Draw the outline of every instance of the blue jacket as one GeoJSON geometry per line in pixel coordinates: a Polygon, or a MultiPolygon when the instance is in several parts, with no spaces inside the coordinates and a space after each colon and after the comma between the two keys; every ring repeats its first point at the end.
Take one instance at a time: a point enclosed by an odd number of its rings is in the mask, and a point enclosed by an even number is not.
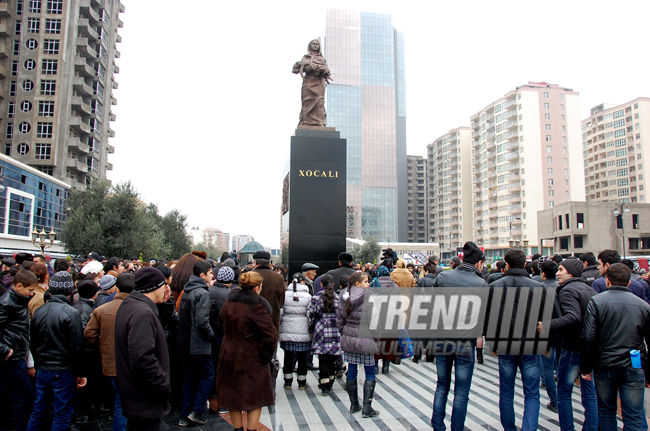
{"type": "MultiPolygon", "coordinates": [[[[648,289],[640,282],[636,280],[630,280],[630,284],[627,287],[631,293],[632,293],[646,302],[650,304],[650,298],[648,294],[648,289]]],[[[593,281],[591,287],[599,293],[603,292],[607,290],[605,277],[601,277],[593,281]]]]}

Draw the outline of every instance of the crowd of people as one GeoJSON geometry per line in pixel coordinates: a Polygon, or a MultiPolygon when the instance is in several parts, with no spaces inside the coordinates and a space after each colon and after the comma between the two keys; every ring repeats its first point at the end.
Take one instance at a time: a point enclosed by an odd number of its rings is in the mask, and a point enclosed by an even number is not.
{"type": "Polygon", "coordinates": [[[258,250],[242,269],[235,255],[224,253],[216,262],[200,252],[189,253],[174,261],[105,258],[93,252],[75,262],[61,258],[48,263],[45,256],[22,253],[3,259],[0,281],[0,430],[6,430],[12,417],[17,430],[67,430],[72,422],[84,423],[101,411],[110,412],[113,430],[157,430],[173,407],[180,411],[179,427],[207,423],[211,399],[216,400],[219,414],[228,412],[235,430],[257,430],[263,407],[275,405],[279,369],[278,348],[283,352],[282,371],[285,391],[292,391],[295,374],[298,390],[307,390],[308,370],[318,370],[318,387],[323,397],[333,394],[336,379],[346,377],[344,387],[350,402],[349,412],[369,419],[381,413],[372,407],[380,361],[382,374],[403,360],[435,362],[437,377],[431,424],[434,430],[443,430],[453,373],[454,391],[450,429],[463,431],[475,364],[483,364],[484,338],[459,340],[457,350],[407,350],[400,340],[364,338],[361,328],[365,295],[373,289],[410,288],[421,290],[460,287],[485,288],[493,307],[516,298],[523,312],[499,320],[498,327],[515,332],[515,315],[524,315],[526,323],[538,317],[531,305],[536,288],[553,295],[553,317],[530,329],[524,324],[522,341],[545,334],[550,341],[545,355],[522,354],[515,349],[489,351],[498,358],[500,420],[505,431],[517,430],[514,403],[516,373],[520,371],[524,398],[522,430],[537,430],[540,410],[540,388],[545,388],[550,400],[546,407],[558,415],[561,430],[574,430],[572,395],[574,384],[579,384],[584,412],[584,430],[614,430],[619,407],[625,429],[648,429],[643,402],[648,373],[647,346],[650,335],[650,286],[647,273],[637,273],[633,263],[611,250],[566,257],[535,254],[529,262],[523,251],[512,249],[488,271],[482,250],[470,241],[463,246],[463,258],[453,258],[449,269],[441,267],[435,255],[421,268],[408,264],[388,248],[377,265],[353,263],[353,256],[345,251],[337,256],[338,268],[321,274],[317,265],[306,262],[299,273],[288,275],[285,267],[272,265],[270,253],[258,250]],[[365,372],[361,392],[358,384],[360,367],[365,372]],[[398,343],[399,349],[382,348],[398,343]],[[495,296],[495,289],[509,292],[495,296]]]}

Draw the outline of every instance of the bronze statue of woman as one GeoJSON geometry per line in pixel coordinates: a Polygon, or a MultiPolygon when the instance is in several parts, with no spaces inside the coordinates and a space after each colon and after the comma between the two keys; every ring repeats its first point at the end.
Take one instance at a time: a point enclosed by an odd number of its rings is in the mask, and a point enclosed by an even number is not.
{"type": "Polygon", "coordinates": [[[301,92],[302,104],[302,108],[300,114],[299,125],[325,127],[327,123],[324,102],[325,88],[325,84],[330,82],[330,72],[325,59],[321,53],[320,43],[317,39],[310,41],[308,48],[308,54],[304,55],[301,61],[295,63],[293,67],[292,72],[301,76],[303,80],[301,92]]]}

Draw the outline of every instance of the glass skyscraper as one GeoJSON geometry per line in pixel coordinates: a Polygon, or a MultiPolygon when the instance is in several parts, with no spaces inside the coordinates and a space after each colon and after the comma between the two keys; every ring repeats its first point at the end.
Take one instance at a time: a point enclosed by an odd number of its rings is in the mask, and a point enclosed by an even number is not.
{"type": "Polygon", "coordinates": [[[406,241],[407,200],[406,189],[406,156],[404,46],[403,34],[393,29],[392,15],[329,9],[326,18],[325,54],[334,82],[328,86],[326,102],[328,126],[335,127],[347,141],[347,223],[346,236],[354,238],[375,238],[382,241],[406,241]]]}

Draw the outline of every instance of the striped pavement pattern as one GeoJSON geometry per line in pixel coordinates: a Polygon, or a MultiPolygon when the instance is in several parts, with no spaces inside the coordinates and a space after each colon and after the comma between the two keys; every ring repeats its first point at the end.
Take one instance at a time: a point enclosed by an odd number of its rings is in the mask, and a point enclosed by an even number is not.
{"type": "MultiPolygon", "coordinates": [[[[275,408],[264,408],[260,422],[275,431],[319,430],[431,430],[430,421],[436,384],[435,363],[426,363],[422,359],[418,365],[409,360],[403,360],[400,366],[391,365],[389,374],[378,374],[373,407],[382,413],[377,417],[363,419],[360,412],[353,415],[349,413],[349,398],[344,388],[345,378],[336,380],[333,395],[324,398],[318,388],[317,371],[308,371],[308,390],[299,391],[294,377],[292,390],[284,390],[281,369],[278,378],[276,404],[275,408]]],[[[476,364],[472,381],[465,430],[501,430],[498,403],[498,363],[496,358],[486,356],[484,365],[476,364]]],[[[548,398],[544,389],[541,388],[539,430],[546,431],[560,430],[558,415],[547,409],[548,398]]],[[[521,426],[524,404],[522,385],[518,375],[516,382],[515,400],[516,426],[521,426]]],[[[575,387],[573,394],[574,423],[577,430],[581,429],[584,421],[579,388],[575,387]]],[[[453,379],[447,405],[446,427],[450,429],[450,418],[453,400],[453,379]]],[[[359,395],[362,399],[362,380],[365,374],[359,370],[359,395]]],[[[278,359],[282,365],[282,350],[278,349],[278,359]]],[[[317,363],[316,355],[313,363],[317,363]]]]}

